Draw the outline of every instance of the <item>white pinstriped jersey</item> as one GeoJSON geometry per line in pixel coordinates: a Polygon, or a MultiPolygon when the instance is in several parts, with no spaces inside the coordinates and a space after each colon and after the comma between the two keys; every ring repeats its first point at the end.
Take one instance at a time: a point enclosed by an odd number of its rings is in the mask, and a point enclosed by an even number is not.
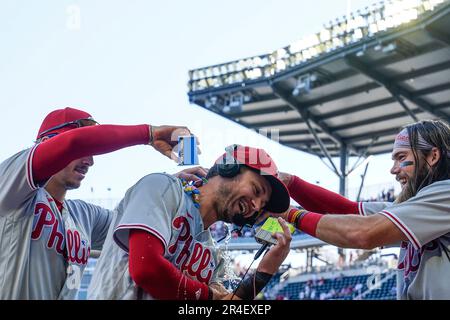
{"type": "Polygon", "coordinates": [[[360,214],[369,215],[378,213],[383,215],[393,222],[407,237],[409,241],[401,243],[398,268],[397,283],[397,299],[450,299],[450,287],[447,280],[450,276],[450,180],[436,182],[420,190],[416,196],[398,204],[375,202],[365,202],[359,204],[360,214]]]}
{"type": "MultiPolygon", "coordinates": [[[[151,174],[144,177],[128,190],[124,198],[118,205],[115,220],[111,225],[103,250],[96,267],[88,292],[88,299],[152,299],[151,295],[144,292],[136,285],[130,276],[128,268],[128,241],[130,229],[140,229],[145,230],[160,239],[165,249],[164,257],[188,277],[207,284],[217,281],[222,270],[223,260],[218,258],[218,251],[213,245],[211,234],[209,230],[204,230],[203,222],[199,210],[195,207],[191,197],[185,194],[181,183],[178,179],[166,174],[151,174]]],[[[184,285],[180,282],[178,297],[183,300],[184,285]]]]}
{"type": "Polygon", "coordinates": [[[64,200],[62,213],[60,212],[50,194],[43,188],[34,184],[32,180],[32,156],[36,146],[30,149],[24,150],[9,158],[0,164],[0,299],[74,299],[79,287],[82,274],[87,262],[91,248],[100,250],[104,241],[111,218],[111,211],[77,200],[64,200]]]}

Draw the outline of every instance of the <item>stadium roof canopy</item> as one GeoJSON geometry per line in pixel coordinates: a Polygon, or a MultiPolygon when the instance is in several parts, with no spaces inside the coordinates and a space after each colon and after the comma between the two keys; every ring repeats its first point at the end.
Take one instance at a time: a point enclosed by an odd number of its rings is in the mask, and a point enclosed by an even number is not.
{"type": "Polygon", "coordinates": [[[368,156],[390,152],[395,135],[403,125],[421,119],[450,119],[450,0],[398,0],[379,3],[329,24],[319,32],[271,53],[189,71],[189,98],[191,102],[233,121],[279,141],[283,145],[318,156],[323,160],[328,159],[330,168],[341,177],[341,192],[345,182],[347,157],[354,155],[363,159],[368,156]],[[340,170],[335,166],[332,157],[341,156],[340,170]]]}

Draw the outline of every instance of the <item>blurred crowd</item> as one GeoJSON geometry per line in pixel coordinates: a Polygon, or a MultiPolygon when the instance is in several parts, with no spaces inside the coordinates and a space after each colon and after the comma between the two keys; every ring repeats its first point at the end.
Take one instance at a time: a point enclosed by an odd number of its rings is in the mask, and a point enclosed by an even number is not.
{"type": "Polygon", "coordinates": [[[364,202],[376,202],[374,201],[383,202],[391,202],[395,201],[396,197],[396,196],[394,193],[394,189],[392,186],[390,189],[384,190],[376,196],[373,196],[367,199],[362,199],[359,201],[364,202]]]}

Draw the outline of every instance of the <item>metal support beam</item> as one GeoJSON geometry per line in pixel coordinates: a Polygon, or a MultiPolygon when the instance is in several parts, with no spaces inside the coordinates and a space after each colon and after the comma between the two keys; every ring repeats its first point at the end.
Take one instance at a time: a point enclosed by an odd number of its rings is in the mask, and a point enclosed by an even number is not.
{"type": "Polygon", "coordinates": [[[345,141],[348,141],[353,143],[359,141],[372,138],[375,137],[379,137],[388,135],[392,135],[400,132],[400,128],[398,127],[394,127],[396,128],[391,128],[362,134],[357,135],[348,137],[345,138],[345,141]]]}
{"type": "Polygon", "coordinates": [[[342,173],[339,178],[340,178],[340,185],[339,192],[344,198],[347,194],[347,174],[348,154],[347,147],[346,143],[341,145],[340,154],[340,165],[341,173],[342,173]]]}
{"type": "Polygon", "coordinates": [[[273,121],[267,121],[252,123],[247,123],[246,127],[255,129],[257,128],[266,127],[274,127],[284,125],[296,124],[300,124],[304,122],[299,118],[295,118],[293,119],[288,119],[273,121]]]}
{"type": "MultiPolygon", "coordinates": [[[[292,140],[280,139],[280,142],[283,143],[291,145],[310,145],[316,143],[316,140],[314,139],[300,139],[292,140]]],[[[334,144],[336,143],[332,140],[328,138],[321,138],[322,143],[326,144],[327,145],[334,144]]],[[[312,133],[310,132],[308,131],[308,133],[312,133]]]]}
{"type": "Polygon", "coordinates": [[[329,129],[325,124],[321,123],[313,122],[317,125],[334,140],[341,146],[341,168],[340,172],[336,167],[327,149],[319,138],[311,124],[312,121],[314,121],[314,116],[310,114],[299,105],[292,97],[281,90],[274,85],[271,86],[275,94],[286,101],[288,104],[298,111],[307,125],[310,131],[320,148],[322,152],[327,158],[331,165],[335,174],[339,176],[340,182],[341,194],[345,196],[346,192],[346,173],[348,158],[348,148],[347,144],[344,144],[341,138],[333,133],[331,133],[329,129]]]}
{"type": "MultiPolygon", "coordinates": [[[[379,117],[371,118],[364,120],[353,122],[346,124],[338,126],[332,127],[330,128],[332,132],[350,129],[361,126],[370,125],[372,124],[395,119],[403,117],[408,116],[407,112],[401,111],[403,112],[399,112],[391,114],[384,115],[379,117]]],[[[416,113],[422,113],[422,111],[416,108],[417,109],[413,109],[419,111],[416,113]]],[[[415,115],[413,116],[417,119],[415,115]]],[[[414,120],[417,121],[419,120],[414,120]]]]}
{"type": "Polygon", "coordinates": [[[391,140],[388,140],[384,141],[375,143],[369,146],[372,147],[386,146],[390,146],[392,147],[394,139],[394,138],[393,136],[391,140]]]}
{"type": "MultiPolygon", "coordinates": [[[[332,118],[340,116],[344,116],[354,112],[365,111],[370,108],[374,108],[382,106],[388,104],[396,102],[396,101],[404,105],[404,100],[400,98],[400,101],[392,94],[394,96],[386,98],[373,101],[334,111],[322,114],[316,117],[318,121],[323,121],[332,118]]],[[[430,87],[416,91],[412,94],[412,98],[418,98],[421,96],[430,94],[450,89],[450,83],[446,83],[431,87],[430,87]]],[[[421,110],[416,108],[414,110],[410,110],[415,114],[421,112],[421,110]]],[[[435,105],[434,108],[436,110],[440,109],[440,105],[435,105]]],[[[406,109],[410,109],[406,106],[402,105],[406,109]]]]}
{"type": "MultiPolygon", "coordinates": [[[[306,129],[304,130],[292,130],[280,131],[279,134],[280,137],[283,136],[302,135],[310,133],[308,129],[307,131],[306,129]]],[[[316,128],[316,133],[321,133],[321,130],[317,129],[316,128]]]]}
{"type": "Polygon", "coordinates": [[[402,98],[390,90],[388,88],[388,90],[390,93],[404,109],[406,112],[415,122],[419,121],[418,117],[414,114],[414,113],[406,104],[402,98]]]}
{"type": "Polygon", "coordinates": [[[236,118],[240,118],[252,116],[263,115],[268,115],[266,114],[285,112],[292,110],[289,106],[277,106],[279,107],[274,107],[262,109],[245,111],[240,112],[235,115],[236,118]]]}
{"type": "Polygon", "coordinates": [[[447,114],[435,109],[431,104],[424,100],[420,98],[415,97],[413,93],[404,88],[400,86],[380,72],[371,68],[365,64],[355,57],[347,56],[345,59],[346,63],[351,67],[359,71],[377,83],[381,85],[387,89],[391,94],[395,94],[395,96],[402,96],[417,105],[420,109],[433,115],[438,118],[444,119],[448,121],[450,118],[447,114]]]}
{"type": "Polygon", "coordinates": [[[434,86],[425,88],[414,92],[413,96],[416,97],[427,95],[444,91],[450,89],[450,82],[448,82],[434,86]]]}
{"type": "Polygon", "coordinates": [[[304,107],[307,108],[317,105],[319,105],[336,100],[344,98],[348,98],[349,96],[364,92],[368,92],[369,91],[380,87],[380,85],[376,83],[368,83],[360,86],[345,90],[335,93],[327,95],[324,97],[309,101],[304,104],[304,107]]]}
{"type": "Polygon", "coordinates": [[[321,160],[324,165],[330,169],[330,171],[334,171],[336,175],[340,176],[339,172],[337,172],[335,167],[332,167],[325,161],[323,156],[318,156],[320,160],[321,160]]]}
{"type": "Polygon", "coordinates": [[[445,103],[441,103],[436,105],[436,109],[441,109],[445,108],[450,107],[450,102],[443,102],[445,103]]]}
{"type": "Polygon", "coordinates": [[[447,34],[441,31],[436,30],[429,26],[428,25],[425,29],[428,35],[434,39],[435,40],[447,46],[450,46],[450,35],[447,34]]]}
{"type": "Polygon", "coordinates": [[[402,73],[397,75],[392,78],[394,82],[399,82],[408,80],[428,75],[433,73],[440,72],[441,72],[450,68],[450,61],[443,61],[445,62],[435,64],[433,65],[418,69],[415,69],[411,71],[406,73],[402,73]]]}
{"type": "Polygon", "coordinates": [[[339,172],[334,163],[327,149],[318,136],[315,131],[313,127],[311,126],[310,121],[308,118],[306,118],[304,119],[310,131],[313,135],[316,142],[320,147],[320,148],[323,153],[327,158],[331,165],[336,175],[340,176],[343,174],[339,172]]]}
{"type": "Polygon", "coordinates": [[[286,145],[284,146],[292,148],[296,150],[297,150],[314,155],[320,158],[323,156],[317,152],[316,152],[310,148],[306,147],[302,147],[293,145],[283,144],[282,142],[282,145],[286,145]]]}
{"type": "Polygon", "coordinates": [[[370,148],[375,145],[376,142],[378,141],[379,137],[374,137],[371,142],[367,147],[365,147],[363,152],[361,155],[354,164],[353,167],[346,173],[349,175],[361,165],[365,162],[367,161],[368,157],[366,157],[369,149],[370,148]],[[364,157],[364,160],[360,162],[361,158],[362,160],[364,157]]]}
{"type": "MultiPolygon", "coordinates": [[[[330,139],[334,140],[337,144],[341,145],[344,143],[343,139],[339,135],[332,133],[327,125],[318,121],[317,121],[316,117],[306,110],[303,105],[302,105],[297,101],[288,93],[283,90],[272,83],[271,85],[272,89],[276,95],[284,100],[287,104],[293,108],[293,110],[297,110],[301,116],[303,120],[308,125],[306,121],[308,119],[310,123],[309,125],[313,124],[321,129],[324,133],[328,135],[330,139]]],[[[350,145],[348,145],[349,150],[350,150],[356,154],[358,154],[357,150],[350,145]]]]}
{"type": "Polygon", "coordinates": [[[364,183],[368,168],[369,164],[369,162],[367,162],[365,168],[364,172],[361,176],[361,181],[360,186],[358,192],[356,201],[358,202],[360,201],[360,197],[362,189],[364,185],[364,183]]]}
{"type": "MultiPolygon", "coordinates": [[[[380,107],[381,106],[398,101],[406,110],[404,103],[402,99],[398,100],[397,97],[390,97],[370,102],[322,114],[316,117],[318,121],[322,121],[331,118],[349,114],[353,112],[364,111],[370,108],[380,107]]],[[[450,69],[450,61],[445,61],[445,62],[415,70],[395,76],[391,80],[395,82],[399,82],[415,78],[450,69]]],[[[412,95],[414,98],[448,89],[450,84],[446,83],[441,85],[436,86],[416,91],[412,95]]],[[[317,100],[311,104],[327,102],[324,100],[317,100]]],[[[434,109],[439,109],[436,105],[434,109]]],[[[328,99],[328,96],[324,99],[328,99]]]]}
{"type": "Polygon", "coordinates": [[[390,97],[388,98],[382,99],[374,101],[353,106],[346,108],[339,109],[335,111],[324,113],[318,116],[317,118],[320,122],[321,121],[340,116],[346,116],[351,113],[363,111],[365,111],[368,109],[382,106],[396,101],[394,98],[390,97]]]}

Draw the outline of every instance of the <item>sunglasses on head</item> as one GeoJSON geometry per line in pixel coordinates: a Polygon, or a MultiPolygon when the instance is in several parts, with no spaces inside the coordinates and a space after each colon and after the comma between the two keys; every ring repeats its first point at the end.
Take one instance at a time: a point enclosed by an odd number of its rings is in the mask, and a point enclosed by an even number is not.
{"type": "Polygon", "coordinates": [[[55,130],[70,126],[73,126],[77,128],[96,125],[99,124],[93,118],[89,117],[90,118],[80,119],[64,123],[61,124],[48,129],[42,132],[39,139],[46,135],[48,133],[55,130]]]}

